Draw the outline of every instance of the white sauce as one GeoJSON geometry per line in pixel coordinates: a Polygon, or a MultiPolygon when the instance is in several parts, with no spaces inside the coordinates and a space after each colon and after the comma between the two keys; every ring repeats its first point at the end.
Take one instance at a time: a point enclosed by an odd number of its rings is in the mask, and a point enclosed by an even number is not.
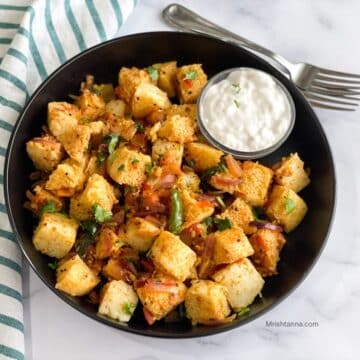
{"type": "Polygon", "coordinates": [[[279,141],[285,134],[291,123],[292,112],[289,100],[283,90],[270,75],[258,70],[244,68],[230,73],[227,78],[211,86],[206,92],[200,104],[203,124],[213,138],[222,144],[234,150],[247,152],[258,151],[270,147],[279,141]]]}

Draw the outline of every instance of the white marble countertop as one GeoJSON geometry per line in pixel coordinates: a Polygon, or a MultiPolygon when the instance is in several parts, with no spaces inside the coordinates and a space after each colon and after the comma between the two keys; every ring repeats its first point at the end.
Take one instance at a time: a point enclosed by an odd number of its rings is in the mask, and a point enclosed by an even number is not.
{"type": "MultiPolygon", "coordinates": [[[[360,344],[358,337],[360,320],[359,302],[360,298],[360,242],[359,233],[360,173],[358,155],[360,151],[360,112],[344,113],[316,110],[330,142],[335,159],[338,191],[336,216],[328,243],[318,263],[302,285],[279,306],[258,320],[231,332],[215,336],[191,340],[180,340],[152,339],[121,332],[91,320],[66,305],[49,290],[26,265],[24,280],[25,331],[27,359],[42,360],[69,359],[73,360],[124,359],[140,360],[227,359],[247,358],[258,359],[327,359],[358,359],[360,344]],[[316,321],[320,325],[315,328],[268,328],[265,323],[271,321],[316,321]]],[[[360,7],[359,0],[338,1],[334,0],[278,0],[274,1],[258,0],[205,0],[191,1],[178,1],[193,9],[209,19],[292,59],[307,61],[336,69],[360,73],[359,19],[360,7]]],[[[168,29],[161,19],[160,12],[171,0],[143,0],[121,30],[120,35],[139,32],[168,29]]]]}

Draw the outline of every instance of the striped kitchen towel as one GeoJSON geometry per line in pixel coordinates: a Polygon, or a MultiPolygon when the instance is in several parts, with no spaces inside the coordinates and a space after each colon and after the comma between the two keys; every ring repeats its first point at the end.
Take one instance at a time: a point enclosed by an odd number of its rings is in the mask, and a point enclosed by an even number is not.
{"type": "Polygon", "coordinates": [[[24,333],[22,301],[21,255],[10,227],[4,203],[3,186],[3,171],[5,154],[10,135],[15,122],[28,98],[44,79],[64,62],[84,49],[115,36],[123,22],[136,4],[136,0],[0,0],[0,188],[0,346],[0,359],[14,358],[19,359],[24,359],[24,333]]]}

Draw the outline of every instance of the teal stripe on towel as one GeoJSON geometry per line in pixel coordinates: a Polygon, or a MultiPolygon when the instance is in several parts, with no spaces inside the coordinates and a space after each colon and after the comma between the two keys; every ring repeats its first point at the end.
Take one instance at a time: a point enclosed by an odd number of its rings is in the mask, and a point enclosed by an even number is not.
{"type": "Polygon", "coordinates": [[[65,1],[64,5],[66,14],[71,27],[77,42],[80,50],[82,51],[86,49],[87,47],[83,36],[79,26],[72,10],[70,0],[65,0],[65,1]]]}
{"type": "Polygon", "coordinates": [[[22,303],[22,295],[17,291],[5,285],[1,284],[0,285],[0,294],[2,294],[13,298],[17,300],[21,303],[22,303]]]}
{"type": "Polygon", "coordinates": [[[117,0],[111,0],[111,4],[113,8],[117,19],[118,29],[118,31],[123,22],[123,18],[121,9],[117,0]]]}
{"type": "Polygon", "coordinates": [[[106,39],[106,35],[104,27],[101,20],[98,12],[93,1],[94,0],[85,0],[87,6],[91,16],[96,28],[98,33],[101,40],[101,41],[105,41],[106,39]]]}
{"type": "Polygon", "coordinates": [[[14,48],[9,48],[7,52],[7,55],[10,55],[17,58],[18,60],[22,62],[26,65],[27,65],[27,58],[23,53],[18,50],[14,48]]]}
{"type": "Polygon", "coordinates": [[[20,26],[17,24],[4,22],[0,22],[0,29],[16,29],[20,26]]]}
{"type": "Polygon", "coordinates": [[[6,149],[0,146],[0,156],[5,156],[6,154],[6,149]]]}
{"type": "Polygon", "coordinates": [[[15,349],[0,344],[0,354],[2,354],[12,359],[20,360],[24,360],[24,354],[15,349]]]}
{"type": "Polygon", "coordinates": [[[13,41],[12,40],[11,38],[0,38],[0,44],[9,44],[13,41]]]}
{"type": "Polygon", "coordinates": [[[18,330],[23,333],[24,332],[24,328],[22,323],[16,319],[12,317],[6,315],[0,314],[0,323],[1,323],[8,326],[18,330]]]}
{"type": "Polygon", "coordinates": [[[30,30],[31,28],[30,34],[28,31],[29,36],[30,46],[30,50],[36,66],[41,79],[44,80],[47,76],[47,72],[40,54],[34,39],[31,33],[32,29],[32,25],[35,15],[34,10],[30,5],[29,9],[31,14],[30,17],[30,30]]]}
{"type": "Polygon", "coordinates": [[[7,267],[15,271],[21,275],[22,271],[21,270],[21,266],[15,262],[10,259],[6,258],[7,257],[0,256],[0,265],[2,265],[7,267]]]}
{"type": "Polygon", "coordinates": [[[6,208],[5,204],[1,203],[0,204],[0,212],[7,214],[6,208]]]}
{"type": "Polygon", "coordinates": [[[10,132],[12,132],[13,128],[13,125],[10,124],[5,121],[0,119],[0,128],[1,128],[10,132]]]}
{"type": "Polygon", "coordinates": [[[65,63],[66,59],[65,53],[55,29],[52,19],[51,13],[50,2],[49,0],[46,0],[45,13],[45,20],[47,29],[52,42],[54,46],[56,52],[59,59],[60,63],[65,63]]]}
{"type": "Polygon", "coordinates": [[[23,11],[23,12],[27,10],[28,7],[24,6],[5,5],[0,5],[0,10],[8,10],[19,11],[23,11]]]}
{"type": "Polygon", "coordinates": [[[4,70],[0,69],[0,76],[10,82],[18,88],[23,91],[27,94],[27,88],[25,83],[21,80],[12,74],[4,70]]]}
{"type": "Polygon", "coordinates": [[[11,100],[5,98],[1,96],[0,97],[0,104],[7,107],[11,108],[16,111],[19,112],[21,112],[22,108],[19,104],[11,100]]]}
{"type": "Polygon", "coordinates": [[[2,237],[14,242],[16,241],[16,238],[14,234],[8,231],[1,229],[0,230],[0,237],[2,237]]]}

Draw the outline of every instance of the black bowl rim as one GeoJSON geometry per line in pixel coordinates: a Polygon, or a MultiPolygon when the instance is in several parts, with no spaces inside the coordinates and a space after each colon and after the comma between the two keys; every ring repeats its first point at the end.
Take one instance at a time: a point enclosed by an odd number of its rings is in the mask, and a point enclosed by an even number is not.
{"type": "MultiPolygon", "coordinates": [[[[253,315],[250,315],[242,320],[230,323],[227,327],[207,327],[202,333],[178,333],[152,332],[151,328],[147,329],[136,329],[118,324],[90,312],[68,299],[66,295],[56,289],[52,283],[48,282],[33,263],[22,245],[13,214],[9,204],[10,200],[9,185],[8,179],[9,173],[9,158],[12,151],[18,130],[28,109],[41,90],[65,68],[82,57],[87,55],[100,48],[108,46],[120,40],[144,37],[151,37],[155,35],[171,36],[174,34],[180,34],[183,36],[195,37],[207,39],[220,43],[224,42],[210,36],[187,32],[171,31],[154,31],[148,32],[136,33],[112,39],[106,41],[91,47],[69,59],[54,71],[39,85],[30,98],[19,115],[9,140],[8,147],[6,154],[4,170],[4,191],[6,208],[12,229],[16,236],[16,240],[24,256],[31,267],[37,275],[48,288],[66,303],[76,310],[98,322],[130,333],[155,338],[182,339],[204,337],[232,330],[248,323],[262,316],[276,307],[282,302],[299,287],[314,267],[322,253],[328,240],[333,223],[337,201],[336,182],[336,175],[333,155],[328,141],[322,126],[317,116],[308,102],[300,90],[278,70],[270,64],[261,58],[245,49],[240,47],[245,54],[263,65],[272,67],[277,74],[281,81],[287,83],[298,95],[304,99],[305,106],[312,116],[323,140],[330,159],[330,170],[333,175],[333,197],[332,206],[326,234],[321,247],[308,268],[303,274],[296,285],[291,288],[288,292],[278,298],[273,304],[253,315]]],[[[229,43],[226,44],[231,47],[239,48],[239,46],[229,43]]]]}

